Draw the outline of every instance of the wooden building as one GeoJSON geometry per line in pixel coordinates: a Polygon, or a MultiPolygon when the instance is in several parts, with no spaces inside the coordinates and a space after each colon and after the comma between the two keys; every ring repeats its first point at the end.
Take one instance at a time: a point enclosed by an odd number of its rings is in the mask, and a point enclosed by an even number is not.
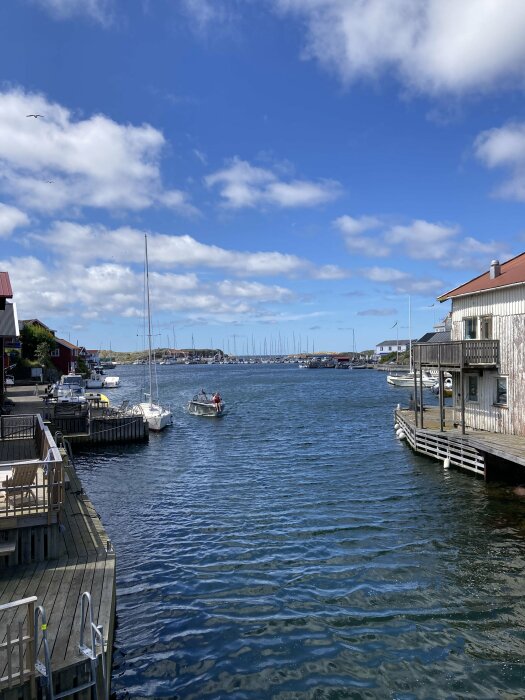
{"type": "MultiPolygon", "coordinates": [[[[465,434],[466,429],[519,436],[525,435],[525,253],[501,264],[495,259],[487,272],[438,297],[438,301],[452,300],[450,342],[416,344],[414,348],[414,361],[417,374],[429,368],[438,369],[441,382],[445,370],[453,374],[453,401],[452,420],[465,434]]],[[[424,415],[421,407],[419,422],[423,427],[424,415]]]]}
{"type": "Polygon", "coordinates": [[[0,272],[0,395],[3,394],[5,379],[5,372],[9,361],[6,352],[6,343],[19,336],[19,331],[16,308],[16,304],[11,301],[13,294],[9,277],[8,272],[0,272]]]}

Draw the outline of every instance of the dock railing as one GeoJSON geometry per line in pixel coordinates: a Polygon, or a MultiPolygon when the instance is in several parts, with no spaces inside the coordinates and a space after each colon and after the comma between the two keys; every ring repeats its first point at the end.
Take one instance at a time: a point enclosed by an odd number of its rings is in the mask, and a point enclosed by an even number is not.
{"type": "Polygon", "coordinates": [[[471,367],[496,367],[499,363],[499,340],[493,339],[489,340],[472,340],[452,341],[441,343],[418,343],[413,346],[414,356],[415,367],[441,367],[445,369],[463,369],[471,367]]]}
{"type": "Polygon", "coordinates": [[[61,454],[50,432],[39,415],[0,416],[0,443],[2,459],[0,466],[2,477],[0,481],[0,519],[24,516],[49,514],[59,511],[64,499],[64,472],[61,454]],[[29,451],[37,457],[27,458],[27,443],[33,448],[29,451]]]}
{"type": "Polygon", "coordinates": [[[36,596],[32,596],[27,598],[0,605],[0,615],[9,616],[11,621],[7,624],[0,646],[0,689],[19,687],[30,681],[30,698],[36,698],[35,669],[35,638],[34,615],[36,596]]]}

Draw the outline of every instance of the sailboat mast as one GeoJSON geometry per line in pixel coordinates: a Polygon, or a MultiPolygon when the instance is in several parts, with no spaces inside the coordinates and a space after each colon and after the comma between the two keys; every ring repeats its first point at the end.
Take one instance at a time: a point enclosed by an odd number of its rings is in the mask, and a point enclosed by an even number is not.
{"type": "Polygon", "coordinates": [[[412,371],[412,343],[411,320],[411,298],[409,295],[408,300],[409,322],[409,363],[410,371],[412,371]]]}
{"type": "Polygon", "coordinates": [[[148,325],[148,355],[149,377],[149,391],[150,407],[153,401],[152,390],[152,356],[151,337],[152,339],[151,324],[150,299],[149,284],[149,266],[148,259],[147,236],[145,233],[145,266],[146,288],[147,313],[148,325]]]}

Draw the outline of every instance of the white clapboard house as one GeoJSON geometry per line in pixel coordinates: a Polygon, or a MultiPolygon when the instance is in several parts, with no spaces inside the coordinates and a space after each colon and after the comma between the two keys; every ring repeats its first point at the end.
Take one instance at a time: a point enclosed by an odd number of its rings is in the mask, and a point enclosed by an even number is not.
{"type": "Polygon", "coordinates": [[[453,419],[455,424],[464,428],[525,436],[525,252],[500,265],[495,259],[487,272],[438,297],[439,302],[452,300],[450,341],[442,343],[423,343],[414,347],[415,368],[417,372],[430,368],[438,369],[441,377],[448,371],[453,375],[453,419]]]}

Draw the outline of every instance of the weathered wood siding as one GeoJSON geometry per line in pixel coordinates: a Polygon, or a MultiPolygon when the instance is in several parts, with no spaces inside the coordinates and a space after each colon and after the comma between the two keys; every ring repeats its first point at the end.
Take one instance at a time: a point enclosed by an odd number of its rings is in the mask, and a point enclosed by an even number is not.
{"type": "MultiPolygon", "coordinates": [[[[466,373],[463,388],[465,399],[465,421],[467,426],[476,429],[508,434],[525,435],[525,285],[515,286],[460,298],[453,300],[451,340],[462,340],[464,333],[463,319],[469,317],[492,316],[492,337],[500,340],[500,372],[484,370],[478,380],[478,402],[468,402],[468,377],[466,373]],[[494,405],[496,378],[499,374],[508,377],[507,388],[507,406],[494,405]]],[[[456,390],[454,400],[456,409],[455,420],[460,421],[459,396],[456,390]]]]}

